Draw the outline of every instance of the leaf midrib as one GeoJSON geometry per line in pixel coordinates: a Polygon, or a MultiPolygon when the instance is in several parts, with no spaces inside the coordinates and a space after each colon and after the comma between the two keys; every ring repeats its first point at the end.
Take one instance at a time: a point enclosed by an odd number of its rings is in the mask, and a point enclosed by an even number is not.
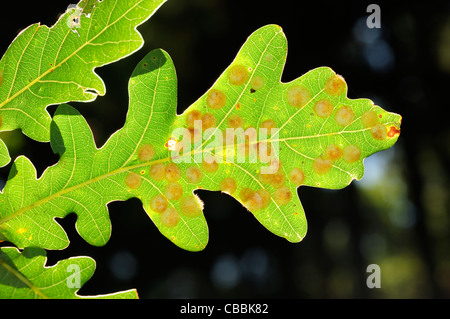
{"type": "Polygon", "coordinates": [[[108,173],[95,177],[83,182],[59,191],[41,199],[37,201],[30,205],[26,206],[7,216],[1,219],[0,220],[0,226],[4,223],[35,207],[41,206],[43,204],[61,196],[96,182],[114,175],[140,168],[149,166],[154,164],[163,162],[170,161],[170,157],[165,158],[147,162],[119,168],[108,173]]]}

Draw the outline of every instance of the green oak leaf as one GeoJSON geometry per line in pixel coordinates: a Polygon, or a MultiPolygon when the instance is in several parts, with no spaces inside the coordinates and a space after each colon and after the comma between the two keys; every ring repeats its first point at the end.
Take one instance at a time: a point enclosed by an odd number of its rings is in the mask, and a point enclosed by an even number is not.
{"type": "MultiPolygon", "coordinates": [[[[0,61],[0,131],[21,129],[25,135],[38,141],[49,141],[51,117],[46,110],[47,106],[72,101],[92,101],[99,95],[104,95],[106,91],[103,81],[94,71],[94,69],[121,59],[143,47],[143,40],[136,27],[145,22],[166,0],[145,0],[129,1],[105,0],[100,2],[90,1],[81,1],[79,7],[68,9],[51,28],[37,23],[30,26],[21,32],[10,45],[0,61]]],[[[0,141],[0,166],[6,165],[9,161],[8,149],[0,141]]]]}
{"type": "Polygon", "coordinates": [[[25,248],[21,253],[17,248],[11,247],[3,247],[0,251],[0,298],[5,299],[118,299],[137,299],[138,295],[135,289],[110,294],[89,296],[78,295],[77,292],[92,276],[95,270],[96,265],[94,260],[88,257],[74,257],[59,261],[56,265],[49,267],[45,266],[46,260],[46,251],[40,248],[25,248]]]}
{"type": "Polygon", "coordinates": [[[54,116],[51,133],[51,146],[62,157],[56,165],[48,168],[38,180],[32,162],[23,156],[16,159],[0,200],[0,234],[20,247],[35,246],[51,249],[63,249],[68,243],[65,233],[54,220],[74,211],[78,216],[76,226],[81,236],[91,244],[102,245],[109,239],[111,228],[106,205],[110,202],[135,197],[140,199],[146,212],[164,236],[182,248],[193,251],[203,250],[208,240],[208,228],[202,212],[203,204],[193,192],[197,189],[225,192],[237,199],[270,231],[292,242],[299,242],[304,238],[307,228],[305,214],[297,194],[298,186],[307,186],[338,189],[347,186],[352,180],[363,178],[363,158],[394,145],[399,135],[401,116],[385,111],[366,99],[353,100],[346,97],[347,87],[344,80],[327,67],[316,68],[288,84],[280,81],[288,46],[280,26],[268,25],[254,32],[245,43],[235,59],[209,90],[181,115],[176,115],[176,76],[171,58],[161,50],[151,51],[136,67],[129,82],[130,105],[124,127],[111,136],[102,148],[97,148],[87,123],[79,113],[68,105],[61,105],[54,116]],[[237,138],[228,139],[228,132],[233,128],[237,138]],[[265,128],[269,135],[258,135],[265,128]],[[253,140],[255,130],[258,138],[253,140]],[[250,133],[242,136],[238,132],[250,133]]]}

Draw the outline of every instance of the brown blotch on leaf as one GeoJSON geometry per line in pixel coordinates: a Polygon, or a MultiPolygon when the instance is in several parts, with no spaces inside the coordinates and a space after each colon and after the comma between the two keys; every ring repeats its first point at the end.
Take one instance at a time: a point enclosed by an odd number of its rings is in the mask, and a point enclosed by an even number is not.
{"type": "Polygon", "coordinates": [[[267,190],[263,189],[262,189],[255,191],[249,188],[245,188],[241,190],[240,194],[240,198],[242,201],[245,207],[246,207],[251,211],[255,211],[266,208],[269,205],[271,197],[269,192],[267,190]]]}
{"type": "Polygon", "coordinates": [[[186,177],[186,178],[190,183],[194,183],[195,184],[201,181],[203,174],[202,170],[197,167],[191,167],[187,168],[185,173],[186,177]]]}
{"type": "Polygon", "coordinates": [[[310,92],[309,91],[306,87],[298,85],[296,85],[291,87],[287,90],[286,97],[289,104],[290,105],[297,108],[300,108],[304,106],[308,103],[311,98],[310,92]]]}
{"type": "Polygon", "coordinates": [[[328,173],[331,169],[332,165],[332,161],[329,159],[324,159],[320,157],[319,157],[315,159],[313,163],[313,169],[317,174],[322,175],[328,173]]]}
{"type": "Polygon", "coordinates": [[[289,178],[292,183],[297,186],[299,186],[303,184],[305,180],[305,175],[303,171],[299,168],[296,167],[292,169],[289,174],[289,178]]]}
{"type": "Polygon", "coordinates": [[[280,188],[276,190],[275,190],[273,198],[279,205],[283,205],[287,204],[291,201],[292,197],[292,193],[288,187],[284,186],[280,188]]]}
{"type": "Polygon", "coordinates": [[[203,204],[197,196],[193,195],[189,195],[182,198],[180,205],[180,209],[182,214],[189,217],[195,217],[201,214],[202,208],[203,208],[203,204]]]}
{"type": "Polygon", "coordinates": [[[240,198],[242,202],[244,202],[248,201],[251,196],[253,196],[254,192],[254,190],[250,188],[243,188],[239,193],[239,198],[240,198]]]}
{"type": "Polygon", "coordinates": [[[150,200],[150,207],[154,212],[161,213],[165,211],[168,205],[167,199],[163,196],[163,195],[159,194],[155,196],[150,200]]]}
{"type": "Polygon", "coordinates": [[[272,177],[271,185],[276,188],[279,188],[283,186],[285,182],[286,179],[283,173],[279,171],[280,172],[276,172],[278,173],[273,174],[273,179],[272,177]]]}
{"type": "Polygon", "coordinates": [[[200,142],[202,141],[202,133],[199,129],[189,128],[188,129],[190,136],[190,141],[191,143],[200,142]]]}
{"type": "Polygon", "coordinates": [[[226,95],[222,92],[216,89],[211,89],[208,93],[206,101],[208,107],[215,110],[221,109],[226,103],[226,95]]]}
{"type": "Polygon", "coordinates": [[[0,70],[0,86],[2,84],[4,77],[4,71],[2,70],[0,70]]]}
{"type": "Polygon", "coordinates": [[[179,167],[174,163],[170,163],[166,166],[165,173],[165,177],[168,181],[173,182],[177,181],[181,176],[181,171],[179,167]]]}
{"type": "Polygon", "coordinates": [[[174,227],[178,224],[180,217],[179,213],[172,207],[168,207],[161,215],[161,222],[164,226],[169,227],[174,227]]]}
{"type": "Polygon", "coordinates": [[[318,116],[323,118],[331,115],[333,111],[333,106],[331,102],[327,100],[324,99],[319,101],[314,105],[314,111],[317,115],[318,116]]]}
{"type": "Polygon", "coordinates": [[[368,111],[366,111],[361,117],[361,121],[362,125],[366,128],[370,128],[373,127],[379,123],[379,119],[377,115],[374,111],[370,110],[368,111]]]}
{"type": "Polygon", "coordinates": [[[143,144],[139,150],[138,155],[139,159],[144,162],[151,160],[154,156],[155,155],[155,151],[152,145],[148,144],[143,144]]]}
{"type": "Polygon", "coordinates": [[[382,124],[376,124],[376,125],[372,127],[371,132],[372,137],[377,140],[382,140],[386,139],[387,135],[387,131],[385,126],[382,124]]]}
{"type": "Polygon", "coordinates": [[[140,175],[132,172],[131,172],[126,176],[125,181],[126,186],[130,188],[131,189],[136,189],[140,187],[142,182],[142,179],[140,175]]]}
{"type": "Polygon", "coordinates": [[[242,117],[236,114],[232,114],[228,119],[227,121],[228,127],[233,128],[242,128],[244,124],[244,121],[242,117]]]}
{"type": "Polygon", "coordinates": [[[165,188],[165,195],[168,200],[177,200],[181,198],[183,194],[183,188],[180,183],[176,182],[171,182],[173,183],[168,183],[165,188]]]}
{"type": "Polygon", "coordinates": [[[361,150],[358,146],[354,145],[347,145],[343,150],[343,158],[345,162],[351,163],[355,162],[359,160],[361,156],[361,150]]]}
{"type": "Polygon", "coordinates": [[[214,156],[209,156],[207,159],[206,157],[202,163],[202,166],[205,171],[209,173],[214,173],[218,170],[219,166],[214,156]]]}
{"type": "Polygon", "coordinates": [[[260,76],[254,76],[251,81],[251,89],[255,91],[256,91],[262,88],[264,84],[264,79],[260,76]]]}
{"type": "Polygon", "coordinates": [[[263,184],[267,184],[267,185],[271,183],[273,179],[274,174],[266,174],[258,173],[257,177],[259,181],[263,184]]]}
{"type": "Polygon", "coordinates": [[[215,116],[213,114],[209,113],[206,113],[201,116],[202,126],[202,130],[205,130],[216,126],[217,121],[215,116]]]}
{"type": "Polygon", "coordinates": [[[228,75],[228,79],[231,84],[236,85],[240,85],[244,84],[247,80],[249,75],[249,69],[242,65],[235,65],[230,68],[228,75]]]}
{"type": "Polygon", "coordinates": [[[338,145],[332,144],[328,146],[327,147],[324,152],[324,158],[330,159],[330,160],[334,161],[338,159],[342,156],[342,150],[338,145]]]}
{"type": "Polygon", "coordinates": [[[341,126],[346,126],[350,124],[354,119],[354,113],[352,109],[348,106],[341,106],[337,111],[335,115],[335,119],[337,124],[341,126]]]}
{"type": "Polygon", "coordinates": [[[261,197],[262,201],[262,205],[261,205],[260,209],[264,209],[265,208],[269,205],[271,200],[271,196],[269,192],[265,189],[260,189],[256,191],[256,195],[257,194],[261,197]]]}
{"type": "Polygon", "coordinates": [[[254,211],[255,211],[266,208],[269,204],[271,199],[270,193],[266,190],[264,189],[260,189],[254,192],[253,192],[251,196],[244,203],[244,204],[249,210],[254,211]]]}
{"type": "Polygon", "coordinates": [[[226,177],[228,178],[224,178],[220,184],[220,190],[225,193],[232,194],[235,192],[237,187],[236,184],[235,180],[231,177],[226,177]]]}
{"type": "Polygon", "coordinates": [[[196,110],[193,110],[186,114],[186,124],[187,128],[192,129],[194,128],[194,122],[200,120],[202,115],[200,111],[196,110]]]}
{"type": "Polygon", "coordinates": [[[268,129],[273,129],[277,128],[276,122],[272,119],[268,119],[264,121],[263,121],[260,126],[260,128],[264,128],[270,130],[268,129]]]}
{"type": "Polygon", "coordinates": [[[325,85],[325,90],[329,95],[336,96],[341,95],[345,90],[346,85],[345,81],[342,76],[339,75],[335,75],[326,80],[325,85]]]}
{"type": "Polygon", "coordinates": [[[160,181],[164,179],[165,178],[166,170],[165,164],[161,163],[157,163],[152,165],[151,165],[149,173],[151,178],[157,181],[160,181]]]}

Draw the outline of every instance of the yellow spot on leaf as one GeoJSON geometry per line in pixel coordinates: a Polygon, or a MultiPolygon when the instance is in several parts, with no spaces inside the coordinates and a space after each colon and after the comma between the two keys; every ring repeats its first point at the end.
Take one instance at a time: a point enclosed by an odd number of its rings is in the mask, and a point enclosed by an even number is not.
{"type": "Polygon", "coordinates": [[[170,151],[175,151],[177,148],[178,141],[174,140],[176,139],[171,138],[165,143],[165,147],[170,151]]]}

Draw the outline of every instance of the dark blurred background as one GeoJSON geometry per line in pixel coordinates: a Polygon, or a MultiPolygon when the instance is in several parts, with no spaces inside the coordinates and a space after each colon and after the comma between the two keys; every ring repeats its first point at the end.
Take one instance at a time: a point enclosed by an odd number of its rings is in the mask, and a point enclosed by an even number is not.
{"type": "MultiPolygon", "coordinates": [[[[288,38],[288,56],[282,81],[290,81],[319,66],[329,66],[346,79],[350,98],[368,97],[385,109],[403,115],[402,132],[396,146],[365,159],[366,176],[343,190],[333,191],[303,187],[298,191],[308,219],[308,234],[301,243],[293,244],[275,236],[264,228],[232,198],[222,194],[204,191],[197,192],[205,203],[205,215],[209,225],[210,239],[206,250],[195,253],[183,251],[162,236],[147,216],[138,200],[109,203],[113,228],[111,240],[103,247],[92,247],[81,240],[74,227],[76,217],[72,214],[59,221],[69,234],[70,246],[63,251],[48,251],[48,265],[69,257],[87,254],[97,261],[97,270],[89,282],[80,290],[80,294],[97,294],[137,288],[141,298],[260,298],[450,298],[450,236],[449,181],[450,133],[448,119],[450,76],[450,1],[344,1],[168,0],[152,18],[138,28],[145,40],[145,46],[130,57],[96,70],[106,83],[107,94],[91,103],[71,103],[88,119],[99,147],[124,123],[128,101],[127,84],[134,67],[152,48],[163,48],[172,56],[178,75],[178,109],[180,113],[208,89],[231,62],[246,39],[253,31],[267,24],[279,24],[288,38]],[[381,9],[381,28],[369,29],[366,24],[369,3],[377,3],[381,9]],[[366,284],[369,264],[378,264],[381,270],[381,288],[369,289],[366,284]]],[[[0,50],[2,54],[20,30],[35,22],[51,26],[72,1],[52,2],[2,2],[0,50]]],[[[7,141],[13,159],[22,153],[30,158],[41,174],[46,167],[57,161],[48,144],[33,142],[18,132],[2,132],[1,137],[7,141]]],[[[6,178],[11,165],[0,170],[2,180],[6,178]]],[[[54,112],[56,106],[49,106],[49,113],[54,112]]]]}

